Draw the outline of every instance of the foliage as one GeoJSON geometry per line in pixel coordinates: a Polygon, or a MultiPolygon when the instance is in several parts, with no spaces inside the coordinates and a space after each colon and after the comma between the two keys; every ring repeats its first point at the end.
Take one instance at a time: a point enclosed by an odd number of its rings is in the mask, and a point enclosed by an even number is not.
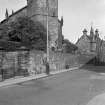
{"type": "Polygon", "coordinates": [[[1,39],[4,40],[8,41],[9,39],[8,35],[9,31],[9,25],[8,24],[4,24],[0,26],[0,41],[1,39]]]}
{"type": "Polygon", "coordinates": [[[68,53],[73,53],[79,48],[68,40],[66,39],[65,39],[64,38],[63,43],[65,46],[65,52],[68,53]]]}
{"type": "Polygon", "coordinates": [[[46,48],[46,31],[42,24],[41,23],[32,21],[29,17],[19,17],[14,21],[4,25],[1,30],[2,30],[1,34],[2,36],[0,38],[7,40],[16,42],[20,42],[23,45],[30,48],[34,48],[34,47],[39,50],[45,50],[46,48]]]}

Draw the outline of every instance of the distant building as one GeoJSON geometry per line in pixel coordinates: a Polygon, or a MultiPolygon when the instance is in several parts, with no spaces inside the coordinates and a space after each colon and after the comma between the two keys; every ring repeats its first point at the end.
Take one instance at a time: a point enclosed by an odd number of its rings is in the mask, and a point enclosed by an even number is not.
{"type": "Polygon", "coordinates": [[[101,51],[98,56],[101,62],[105,62],[105,40],[103,40],[101,41],[101,45],[100,49],[101,51]]]}
{"type": "Polygon", "coordinates": [[[35,21],[39,21],[46,29],[47,27],[47,11],[48,13],[48,18],[49,28],[50,44],[49,42],[50,48],[52,47],[56,48],[57,47],[58,49],[62,47],[62,31],[63,23],[63,19],[62,17],[60,21],[58,18],[58,0],[27,0],[27,6],[26,6],[15,12],[12,9],[12,14],[10,15],[9,16],[8,11],[6,8],[5,18],[6,16],[5,20],[4,20],[0,23],[3,24],[13,21],[15,21],[17,17],[23,16],[27,16],[30,17],[35,23],[35,21]],[[48,12],[47,9],[47,5],[48,7],[48,12]]]}
{"type": "Polygon", "coordinates": [[[95,33],[93,27],[91,27],[90,34],[91,35],[87,35],[87,30],[85,29],[83,30],[83,34],[78,40],[76,43],[76,45],[77,45],[79,50],[81,51],[79,52],[91,53],[95,54],[96,52],[96,55],[98,51],[99,53],[101,42],[101,38],[100,40],[98,29],[95,30],[95,33]]]}

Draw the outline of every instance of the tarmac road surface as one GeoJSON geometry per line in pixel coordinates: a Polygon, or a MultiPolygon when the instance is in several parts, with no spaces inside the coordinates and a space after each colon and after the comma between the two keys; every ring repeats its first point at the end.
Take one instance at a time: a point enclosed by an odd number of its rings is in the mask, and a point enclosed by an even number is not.
{"type": "Polygon", "coordinates": [[[80,69],[72,71],[59,74],[45,78],[26,82],[15,85],[10,86],[8,87],[0,88],[0,105],[87,105],[88,102],[93,99],[93,97],[105,92],[105,76],[95,72],[86,70],[87,69],[84,68],[80,69]]]}

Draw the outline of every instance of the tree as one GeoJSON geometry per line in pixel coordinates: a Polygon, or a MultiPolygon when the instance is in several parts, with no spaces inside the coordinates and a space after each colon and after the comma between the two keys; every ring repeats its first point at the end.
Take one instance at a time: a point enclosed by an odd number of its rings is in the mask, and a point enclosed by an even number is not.
{"type": "Polygon", "coordinates": [[[9,39],[8,35],[9,31],[9,25],[7,24],[2,24],[0,27],[0,40],[3,40],[8,41],[9,39]]]}
{"type": "MultiPolygon", "coordinates": [[[[46,30],[41,23],[37,22],[35,22],[28,17],[18,17],[15,21],[11,22],[6,25],[7,28],[6,29],[2,27],[3,28],[2,31],[2,36],[6,36],[9,40],[10,41],[19,42],[23,45],[30,48],[35,48],[39,50],[46,50],[46,41],[47,37],[46,34],[46,30]]],[[[4,38],[5,40],[5,37],[1,37],[4,38]]]]}
{"type": "Polygon", "coordinates": [[[65,46],[66,53],[72,53],[74,52],[79,48],[68,40],[69,39],[65,39],[64,38],[63,43],[65,46]]]}

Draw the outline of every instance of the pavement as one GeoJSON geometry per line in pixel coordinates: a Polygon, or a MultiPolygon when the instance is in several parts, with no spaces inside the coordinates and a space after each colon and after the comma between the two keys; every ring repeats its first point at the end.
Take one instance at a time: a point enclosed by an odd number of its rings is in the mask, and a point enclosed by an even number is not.
{"type": "MultiPolygon", "coordinates": [[[[13,78],[9,79],[8,79],[4,81],[0,82],[0,87],[2,87],[12,85],[19,83],[20,83],[32,80],[43,78],[48,77],[48,75],[46,73],[42,73],[42,74],[33,75],[26,77],[21,77],[23,76],[19,77],[20,76],[16,77],[13,78]]],[[[57,74],[70,71],[75,70],[76,70],[80,67],[75,67],[68,69],[64,70],[54,71],[50,72],[50,75],[49,76],[57,74]]]]}
{"type": "Polygon", "coordinates": [[[98,95],[93,98],[87,105],[105,105],[105,93],[98,95]]]}

